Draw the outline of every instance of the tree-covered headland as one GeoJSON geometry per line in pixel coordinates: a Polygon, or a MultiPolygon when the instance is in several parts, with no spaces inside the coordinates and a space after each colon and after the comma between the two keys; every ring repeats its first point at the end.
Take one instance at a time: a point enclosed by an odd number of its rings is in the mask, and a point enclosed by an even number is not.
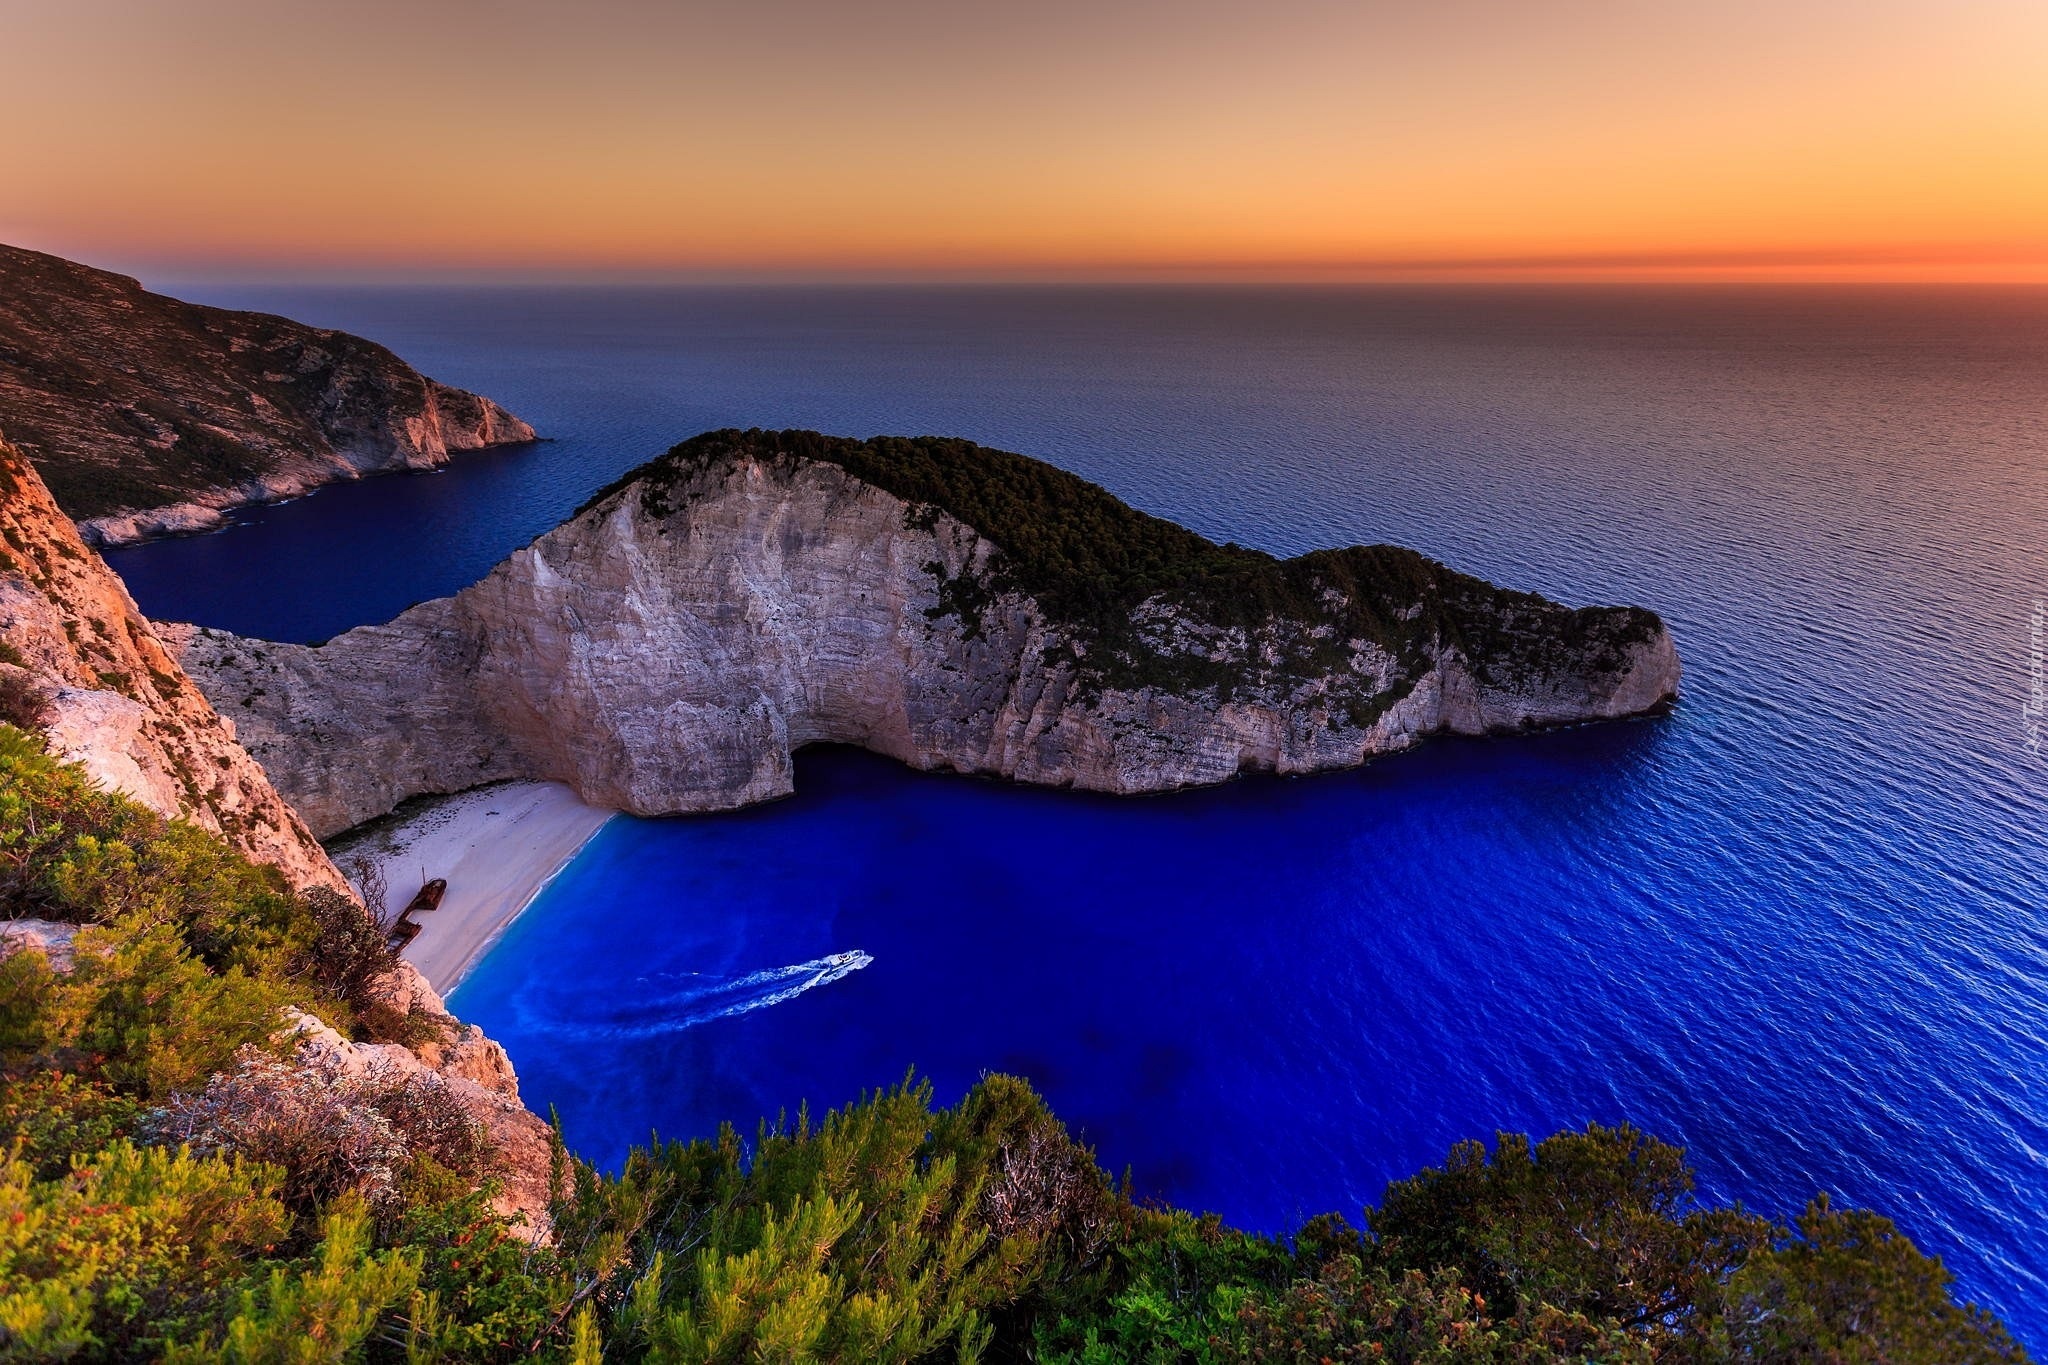
{"type": "Polygon", "coordinates": [[[1352,641],[1368,642],[1393,657],[1398,685],[1373,704],[1388,707],[1427,670],[1435,648],[1453,644],[1482,676],[1502,683],[1527,672],[1561,672],[1592,660],[1607,668],[1663,628],[1655,613],[1636,607],[1565,608],[1538,595],[1506,590],[1395,545],[1318,550],[1286,560],[1235,543],[1217,544],[1187,528],[1136,509],[1102,487],[1043,461],[949,437],[882,437],[859,440],[804,430],[723,429],[693,437],[592,495],[584,512],[636,489],[643,512],[662,521],[693,502],[692,483],[743,460],[834,465],[856,480],[903,501],[912,527],[932,531],[946,518],[970,529],[1002,552],[981,569],[948,576],[938,560],[924,566],[940,580],[940,601],[930,614],[958,618],[970,638],[979,632],[985,611],[1004,593],[1025,596],[1082,651],[1073,661],[1083,687],[1215,688],[1226,695],[1244,683],[1245,663],[1169,645],[1145,624],[1161,605],[1206,629],[1262,638],[1276,676],[1321,677],[1346,666],[1352,641]]]}

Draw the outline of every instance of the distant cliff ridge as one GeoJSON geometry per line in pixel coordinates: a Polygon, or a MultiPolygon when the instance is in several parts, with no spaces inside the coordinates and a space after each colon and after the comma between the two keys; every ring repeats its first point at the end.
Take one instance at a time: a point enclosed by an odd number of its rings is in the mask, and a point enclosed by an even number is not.
{"type": "Polygon", "coordinates": [[[234,507],[295,496],[325,484],[379,472],[435,467],[455,452],[535,439],[534,429],[487,398],[429,380],[381,345],[342,332],[313,328],[280,317],[194,305],[146,291],[131,278],[18,248],[0,246],[0,430],[29,455],[64,509],[92,541],[105,544],[212,528],[234,507]]]}
{"type": "Polygon", "coordinates": [[[188,627],[164,630],[186,666],[315,831],[325,835],[385,812],[406,798],[514,776],[566,780],[589,802],[642,814],[733,808],[789,792],[794,750],[819,741],[860,745],[922,769],[995,775],[1038,784],[1133,794],[1223,781],[1243,772],[1303,773],[1349,767],[1438,733],[1476,734],[1634,715],[1675,696],[1680,669],[1673,641],[1655,614],[1633,607],[1573,609],[1493,586],[1392,546],[1323,551],[1288,561],[1206,539],[1130,508],[1100,488],[1035,460],[945,439],[846,441],[804,432],[719,431],[691,440],[624,479],[471,588],[317,647],[271,644],[188,627]]]}

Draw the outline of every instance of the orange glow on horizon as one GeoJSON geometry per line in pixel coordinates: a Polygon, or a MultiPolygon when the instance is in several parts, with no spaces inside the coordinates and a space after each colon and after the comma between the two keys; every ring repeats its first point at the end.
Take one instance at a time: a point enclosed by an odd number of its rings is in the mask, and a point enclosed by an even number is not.
{"type": "Polygon", "coordinates": [[[2037,0],[1739,0],[1696,8],[1639,0],[1445,0],[1432,7],[1327,0],[1047,2],[1024,11],[897,0],[857,9],[822,0],[699,3],[377,0],[321,8],[237,0],[0,0],[0,40],[11,74],[0,90],[0,239],[155,275],[1336,280],[2048,280],[2048,7],[2037,0]]]}

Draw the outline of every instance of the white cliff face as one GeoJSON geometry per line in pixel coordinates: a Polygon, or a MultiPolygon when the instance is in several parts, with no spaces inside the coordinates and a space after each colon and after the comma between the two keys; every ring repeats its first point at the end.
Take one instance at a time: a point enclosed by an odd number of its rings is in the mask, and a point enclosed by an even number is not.
{"type": "MultiPolygon", "coordinates": [[[[975,624],[948,608],[947,582],[1001,583],[1001,550],[970,526],[872,486],[828,461],[739,453],[701,465],[656,498],[631,483],[506,560],[475,587],[311,649],[184,629],[173,638],[184,664],[317,832],[326,835],[388,811],[402,799],[514,776],[564,780],[593,804],[646,815],[734,808],[788,793],[795,749],[818,741],[859,745],[922,769],[995,775],[1038,784],[1129,794],[1225,781],[1243,772],[1302,773],[1353,766],[1441,731],[1471,734],[1635,714],[1676,693],[1678,656],[1662,626],[1599,648],[1542,647],[1475,665],[1439,638],[1401,658],[1367,639],[1331,640],[1329,627],[1279,620],[1250,632],[1220,627],[1154,601],[1140,609],[1140,635],[1163,655],[1222,666],[1227,685],[1111,684],[1085,674],[1089,643],[1022,592],[992,586],[975,624]],[[1298,637],[1317,634],[1325,664],[1303,669],[1298,637]]],[[[1585,616],[1545,605],[1502,616],[1510,634],[1539,638],[1585,616]]]]}
{"type": "Polygon", "coordinates": [[[160,624],[155,628],[198,683],[235,721],[238,738],[273,780],[290,783],[293,807],[321,839],[389,810],[412,795],[461,791],[490,781],[525,776],[530,768],[506,736],[492,732],[483,718],[467,662],[471,650],[466,633],[456,629],[451,599],[440,599],[415,608],[388,625],[360,628],[319,649],[254,640],[188,626],[160,624]]]}

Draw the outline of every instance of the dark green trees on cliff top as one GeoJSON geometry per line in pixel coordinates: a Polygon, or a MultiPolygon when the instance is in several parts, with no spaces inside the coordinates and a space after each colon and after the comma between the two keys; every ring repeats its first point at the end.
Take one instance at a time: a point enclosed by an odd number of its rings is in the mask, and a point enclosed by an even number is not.
{"type": "Polygon", "coordinates": [[[1219,545],[1177,524],[1139,511],[1099,486],[1042,461],[948,437],[846,439],[808,431],[720,430],[699,435],[620,479],[585,503],[587,511],[637,484],[644,509],[659,517],[676,512],[692,478],[733,458],[827,463],[910,504],[912,520],[934,525],[940,512],[974,529],[1003,552],[985,579],[962,576],[942,583],[941,611],[960,617],[971,635],[994,594],[1012,590],[1032,597],[1050,621],[1068,627],[1088,652],[1082,672],[1116,685],[1230,686],[1236,668],[1212,662],[1202,650],[1165,649],[1144,627],[1140,604],[1166,602],[1205,628],[1271,635],[1282,670],[1310,677],[1346,666],[1349,640],[1371,641],[1414,673],[1425,667],[1422,651],[1440,641],[1459,646],[1478,669],[1561,671],[1600,659],[1617,666],[1624,648],[1650,640],[1662,627],[1656,614],[1637,607],[1565,608],[1536,595],[1502,589],[1403,548],[1383,545],[1319,550],[1287,560],[1233,544],[1219,545]]]}

